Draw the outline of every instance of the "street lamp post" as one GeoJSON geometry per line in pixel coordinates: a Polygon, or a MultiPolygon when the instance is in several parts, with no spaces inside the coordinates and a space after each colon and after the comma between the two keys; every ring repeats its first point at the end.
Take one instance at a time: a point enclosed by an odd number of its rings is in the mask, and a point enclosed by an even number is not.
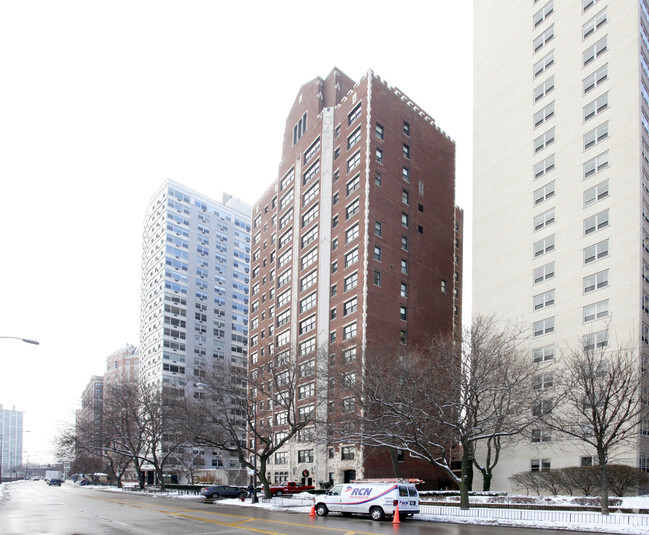
{"type": "Polygon", "coordinates": [[[26,343],[35,345],[39,345],[39,342],[35,340],[18,337],[12,336],[0,336],[0,338],[7,339],[14,339],[19,340],[26,343]]]}

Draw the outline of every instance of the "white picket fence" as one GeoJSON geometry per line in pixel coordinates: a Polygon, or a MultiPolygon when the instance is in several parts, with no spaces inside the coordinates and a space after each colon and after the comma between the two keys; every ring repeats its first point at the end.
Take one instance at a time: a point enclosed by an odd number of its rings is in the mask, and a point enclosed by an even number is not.
{"type": "Polygon", "coordinates": [[[438,516],[451,516],[467,518],[476,518],[499,519],[514,521],[547,522],[600,525],[605,526],[630,526],[636,528],[643,528],[649,530],[649,515],[641,514],[613,513],[609,515],[602,515],[596,512],[560,511],[513,509],[472,508],[464,511],[458,507],[448,506],[442,506],[420,505],[420,513],[438,516]]]}

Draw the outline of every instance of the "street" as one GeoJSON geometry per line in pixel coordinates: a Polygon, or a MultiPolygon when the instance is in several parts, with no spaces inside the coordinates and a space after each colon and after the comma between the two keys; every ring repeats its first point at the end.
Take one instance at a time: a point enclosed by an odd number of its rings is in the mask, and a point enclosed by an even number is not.
{"type": "MultiPolygon", "coordinates": [[[[6,485],[0,499],[0,533],[8,535],[46,534],[135,534],[176,535],[229,534],[244,535],[249,532],[271,535],[340,535],[393,534],[397,531],[402,535],[516,535],[520,534],[545,535],[557,532],[546,530],[469,525],[444,524],[411,520],[395,526],[390,521],[376,522],[361,517],[347,518],[333,514],[325,518],[311,517],[307,514],[278,511],[216,503],[206,503],[199,497],[188,499],[167,498],[133,493],[117,493],[76,486],[68,482],[59,487],[49,487],[42,481],[25,481],[6,485]]],[[[577,532],[561,531],[569,535],[577,532]]]]}

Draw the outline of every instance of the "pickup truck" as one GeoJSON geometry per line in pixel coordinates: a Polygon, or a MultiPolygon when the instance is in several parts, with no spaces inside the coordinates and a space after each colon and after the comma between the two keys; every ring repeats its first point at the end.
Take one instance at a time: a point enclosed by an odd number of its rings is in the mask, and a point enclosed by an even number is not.
{"type": "Polygon", "coordinates": [[[299,485],[293,481],[288,481],[284,483],[279,485],[270,485],[270,492],[272,496],[281,496],[287,494],[294,494],[304,492],[312,490],[316,487],[308,485],[299,485]]]}

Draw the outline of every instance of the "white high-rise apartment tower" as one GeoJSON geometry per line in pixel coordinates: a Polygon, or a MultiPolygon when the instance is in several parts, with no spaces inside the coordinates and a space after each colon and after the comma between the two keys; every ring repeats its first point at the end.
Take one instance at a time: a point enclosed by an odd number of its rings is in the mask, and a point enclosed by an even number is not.
{"type": "MultiPolygon", "coordinates": [[[[226,367],[238,367],[245,376],[248,341],[248,309],[250,246],[250,206],[224,193],[222,204],[173,181],[167,180],[151,199],[145,218],[143,238],[139,380],[151,386],[175,385],[192,389],[208,374],[217,373],[226,367]]],[[[241,484],[247,480],[236,459],[224,456],[223,452],[197,449],[193,452],[205,468],[226,471],[216,475],[221,482],[241,484]]]]}
{"type": "MultiPolygon", "coordinates": [[[[534,367],[542,363],[550,373],[561,350],[587,344],[632,343],[638,347],[638,364],[647,367],[649,324],[649,4],[644,0],[518,0],[505,3],[474,1],[475,50],[474,83],[474,258],[473,311],[526,322],[530,333],[529,360],[534,367]]],[[[509,489],[508,476],[515,472],[588,464],[592,452],[558,443],[547,429],[537,429],[528,440],[505,451],[494,475],[492,489],[509,489]]],[[[617,461],[649,469],[649,427],[646,422],[617,461]]]]}

